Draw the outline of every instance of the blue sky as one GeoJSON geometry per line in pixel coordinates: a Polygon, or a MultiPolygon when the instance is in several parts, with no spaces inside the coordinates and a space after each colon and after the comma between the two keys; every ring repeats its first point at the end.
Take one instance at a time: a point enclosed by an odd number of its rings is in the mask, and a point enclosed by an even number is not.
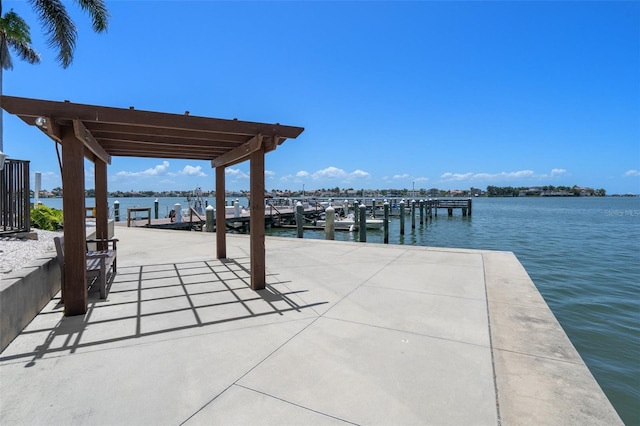
{"type": "MultiPolygon", "coordinates": [[[[266,157],[267,189],[372,188],[420,188],[463,189],[488,186],[578,185],[606,189],[608,193],[640,193],[640,2],[330,2],[106,1],[112,16],[107,34],[93,34],[88,17],[72,2],[66,2],[80,32],[73,65],[64,71],[55,61],[56,52],[48,48],[41,28],[27,1],[3,1],[3,13],[12,8],[30,23],[34,47],[42,54],[42,64],[33,66],[14,58],[14,70],[5,72],[3,94],[43,99],[177,113],[284,124],[305,127],[301,137],[286,142],[266,157]]],[[[208,162],[115,157],[108,169],[110,190],[214,189],[216,175],[208,162]]],[[[44,189],[60,186],[60,174],[53,142],[15,117],[4,112],[4,151],[13,158],[31,160],[31,172],[42,172],[44,189]]],[[[227,190],[249,189],[248,162],[227,169],[227,190]]],[[[91,163],[86,163],[87,187],[93,187],[91,163]]]]}

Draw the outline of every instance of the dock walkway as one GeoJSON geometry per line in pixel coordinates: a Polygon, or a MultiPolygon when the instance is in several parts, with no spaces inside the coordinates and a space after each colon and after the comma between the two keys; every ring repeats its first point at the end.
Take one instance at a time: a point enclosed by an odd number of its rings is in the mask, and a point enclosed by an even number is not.
{"type": "Polygon", "coordinates": [[[245,235],[227,235],[227,261],[216,260],[214,234],[117,227],[119,272],[105,301],[92,294],[86,316],[63,317],[59,299],[54,299],[0,355],[0,424],[15,425],[105,424],[132,425],[374,424],[381,425],[617,425],[621,421],[515,256],[509,252],[432,248],[269,237],[266,241],[267,289],[255,293],[249,287],[249,238],[245,235]]]}

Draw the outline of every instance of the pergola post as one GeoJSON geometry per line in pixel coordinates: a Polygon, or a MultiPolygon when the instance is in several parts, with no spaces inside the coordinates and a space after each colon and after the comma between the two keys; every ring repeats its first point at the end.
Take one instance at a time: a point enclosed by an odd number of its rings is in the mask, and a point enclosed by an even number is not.
{"type": "MultiPolygon", "coordinates": [[[[95,192],[96,212],[96,239],[106,239],[109,237],[108,226],[108,211],[107,188],[107,164],[99,159],[96,159],[94,165],[95,192]]],[[[106,241],[103,243],[99,243],[97,248],[100,250],[104,250],[109,247],[106,241]]]]}
{"type": "Polygon", "coordinates": [[[225,166],[219,166],[215,168],[216,178],[216,236],[217,258],[222,259],[226,258],[226,226],[225,191],[225,166]]]}
{"type": "Polygon", "coordinates": [[[250,154],[250,256],[251,288],[254,290],[260,290],[266,288],[265,247],[265,207],[264,203],[265,183],[264,177],[265,167],[265,153],[264,146],[250,154]]]}
{"type": "Polygon", "coordinates": [[[84,151],[84,146],[75,136],[72,127],[61,127],[62,153],[62,173],[64,224],[64,280],[62,284],[65,310],[65,315],[80,315],[86,313],[88,302],[88,291],[86,283],[86,242],[85,209],[84,151]]]}

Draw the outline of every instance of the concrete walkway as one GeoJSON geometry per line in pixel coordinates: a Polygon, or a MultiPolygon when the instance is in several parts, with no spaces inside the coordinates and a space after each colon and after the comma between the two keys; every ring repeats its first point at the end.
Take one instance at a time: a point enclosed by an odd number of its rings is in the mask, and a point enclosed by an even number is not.
{"type": "Polygon", "coordinates": [[[106,301],[91,293],[90,310],[85,316],[63,318],[59,299],[54,299],[0,356],[0,425],[206,425],[310,424],[451,425],[573,424],[580,425],[623,424],[513,253],[267,237],[267,289],[256,293],[249,289],[249,238],[242,235],[227,235],[227,261],[215,260],[215,234],[117,227],[119,272],[106,301]]]}

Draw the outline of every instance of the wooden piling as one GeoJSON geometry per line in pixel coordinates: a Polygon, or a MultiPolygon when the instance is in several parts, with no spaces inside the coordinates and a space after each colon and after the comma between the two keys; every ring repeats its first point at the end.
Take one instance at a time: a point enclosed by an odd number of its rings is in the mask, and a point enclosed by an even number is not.
{"type": "Polygon", "coordinates": [[[384,211],[384,220],[383,224],[384,230],[384,244],[388,244],[389,242],[389,204],[386,200],[383,205],[384,211]]]}
{"type": "Polygon", "coordinates": [[[415,209],[416,201],[412,199],[411,204],[411,225],[412,229],[416,229],[416,225],[415,220],[416,222],[415,209]]]}
{"type": "Polygon", "coordinates": [[[359,238],[360,242],[366,242],[366,205],[364,204],[360,206],[359,207],[360,211],[360,215],[359,234],[359,238]]]}
{"type": "Polygon", "coordinates": [[[303,224],[304,218],[304,208],[301,202],[299,200],[296,205],[296,217],[297,233],[297,237],[299,238],[303,238],[303,232],[304,226],[303,228],[304,222],[303,224]]]}
{"type": "Polygon", "coordinates": [[[400,205],[400,235],[404,235],[405,233],[405,204],[404,200],[401,200],[400,205]]]}

